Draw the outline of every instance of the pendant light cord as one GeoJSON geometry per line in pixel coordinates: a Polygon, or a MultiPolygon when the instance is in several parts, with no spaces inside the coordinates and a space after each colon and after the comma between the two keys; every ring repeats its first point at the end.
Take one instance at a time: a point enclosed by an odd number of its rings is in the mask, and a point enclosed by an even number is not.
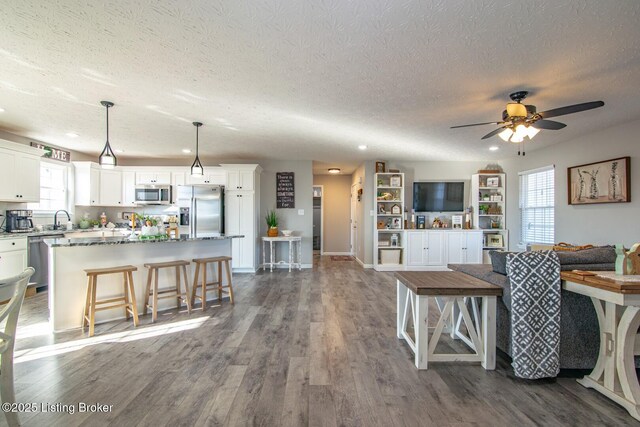
{"type": "Polygon", "coordinates": [[[200,156],[199,155],[199,126],[196,126],[196,157],[200,156]]]}
{"type": "Polygon", "coordinates": [[[107,139],[107,143],[109,143],[109,107],[107,104],[106,109],[106,129],[107,139]]]}

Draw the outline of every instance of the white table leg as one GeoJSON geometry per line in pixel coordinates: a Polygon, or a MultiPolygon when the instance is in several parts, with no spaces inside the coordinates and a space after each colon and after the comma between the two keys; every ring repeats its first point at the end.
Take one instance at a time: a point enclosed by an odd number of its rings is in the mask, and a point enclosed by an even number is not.
{"type": "Polygon", "coordinates": [[[428,369],[428,351],[429,347],[428,334],[428,296],[423,296],[415,295],[415,327],[415,345],[416,349],[415,354],[415,364],[418,369],[428,369]]]}
{"type": "Polygon", "coordinates": [[[263,261],[262,266],[263,272],[266,268],[266,241],[263,240],[262,249],[262,259],[263,261]]]}
{"type": "Polygon", "coordinates": [[[599,355],[596,366],[590,375],[578,380],[583,386],[594,389],[625,408],[634,419],[640,420],[640,386],[636,375],[634,359],[634,349],[637,330],[640,326],[640,307],[622,307],[606,301],[604,311],[601,302],[593,296],[592,301],[595,307],[601,332],[601,343],[599,355]],[[619,316],[621,310],[625,311],[619,316]]]}
{"type": "Polygon", "coordinates": [[[274,258],[273,241],[270,241],[270,272],[273,272],[274,258]]]}
{"type": "Polygon", "coordinates": [[[288,241],[289,257],[289,261],[288,263],[289,271],[290,273],[292,269],[293,257],[293,248],[292,244],[293,244],[291,240],[288,241]]]}
{"type": "Polygon", "coordinates": [[[483,359],[481,363],[482,367],[487,370],[494,370],[496,362],[496,296],[486,296],[482,298],[482,332],[481,341],[483,341],[484,349],[483,359]]]}
{"type": "Polygon", "coordinates": [[[297,241],[297,253],[298,269],[301,270],[301,257],[302,253],[301,244],[302,240],[301,239],[297,241]]]}
{"type": "Polygon", "coordinates": [[[405,304],[408,290],[398,279],[397,284],[397,338],[402,339],[403,337],[404,323],[403,321],[405,313],[404,314],[405,304]]]}

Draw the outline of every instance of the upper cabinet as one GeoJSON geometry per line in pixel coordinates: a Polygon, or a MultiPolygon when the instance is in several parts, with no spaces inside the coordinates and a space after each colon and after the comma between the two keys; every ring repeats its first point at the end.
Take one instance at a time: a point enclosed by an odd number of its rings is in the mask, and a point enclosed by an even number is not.
{"type": "Polygon", "coordinates": [[[123,206],[123,175],[122,171],[116,170],[107,170],[99,170],[99,204],[102,206],[123,206]]]}
{"type": "Polygon", "coordinates": [[[15,202],[39,202],[40,198],[40,157],[42,150],[37,149],[19,144],[0,142],[0,183],[0,201],[15,202]],[[7,149],[4,147],[12,147],[7,149]]]}
{"type": "MultiPolygon", "coordinates": [[[[125,177],[120,169],[103,169],[95,163],[91,162],[73,162],[75,170],[75,204],[82,206],[134,206],[131,198],[131,194],[128,194],[125,184],[125,177]],[[130,198],[127,200],[126,195],[130,198]]],[[[127,174],[126,178],[130,183],[133,176],[127,174]]]]}
{"type": "Polygon", "coordinates": [[[196,185],[200,184],[211,185],[220,185],[227,186],[227,175],[226,171],[219,167],[204,167],[204,175],[200,176],[193,176],[189,173],[186,173],[186,185],[196,185]]]}
{"type": "Polygon", "coordinates": [[[154,185],[156,184],[161,185],[171,185],[171,172],[144,172],[136,172],[136,178],[135,185],[154,185]]]}
{"type": "Polygon", "coordinates": [[[227,183],[227,190],[233,191],[234,190],[241,190],[254,191],[254,175],[253,170],[246,170],[230,169],[227,173],[228,178],[227,183]]]}

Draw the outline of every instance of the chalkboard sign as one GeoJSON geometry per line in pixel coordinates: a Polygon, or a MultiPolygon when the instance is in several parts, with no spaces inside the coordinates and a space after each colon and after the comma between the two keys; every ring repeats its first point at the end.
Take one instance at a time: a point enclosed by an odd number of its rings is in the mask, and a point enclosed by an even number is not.
{"type": "Polygon", "coordinates": [[[278,209],[287,208],[295,208],[295,197],[294,176],[294,172],[278,172],[276,175],[276,191],[277,207],[278,209]]]}

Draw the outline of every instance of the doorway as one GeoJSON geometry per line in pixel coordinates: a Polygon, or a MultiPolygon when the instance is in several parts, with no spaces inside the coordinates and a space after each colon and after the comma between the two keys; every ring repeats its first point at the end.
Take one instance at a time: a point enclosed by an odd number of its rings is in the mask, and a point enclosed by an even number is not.
{"type": "Polygon", "coordinates": [[[313,188],[313,253],[321,255],[323,254],[323,185],[314,185],[313,188]]]}
{"type": "Polygon", "coordinates": [[[350,224],[351,228],[350,239],[350,243],[351,255],[358,257],[357,247],[358,231],[358,220],[357,222],[358,215],[357,211],[358,205],[358,196],[359,185],[355,184],[356,185],[352,185],[350,199],[351,203],[350,214],[350,224]]]}

